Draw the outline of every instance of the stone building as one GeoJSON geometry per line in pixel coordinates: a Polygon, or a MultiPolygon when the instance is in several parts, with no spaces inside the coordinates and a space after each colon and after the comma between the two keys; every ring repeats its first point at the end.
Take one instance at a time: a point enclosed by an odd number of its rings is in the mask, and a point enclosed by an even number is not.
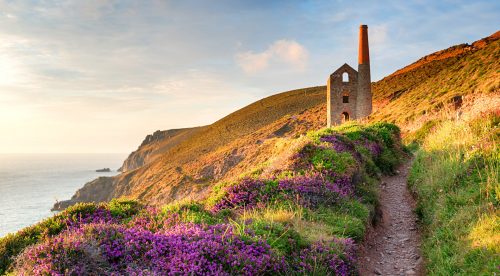
{"type": "Polygon", "coordinates": [[[368,29],[367,25],[361,25],[359,32],[358,72],[347,64],[343,65],[330,75],[327,81],[327,126],[330,127],[341,123],[345,121],[363,118],[371,114],[372,110],[372,100],[369,57],[368,34],[368,29]]]}

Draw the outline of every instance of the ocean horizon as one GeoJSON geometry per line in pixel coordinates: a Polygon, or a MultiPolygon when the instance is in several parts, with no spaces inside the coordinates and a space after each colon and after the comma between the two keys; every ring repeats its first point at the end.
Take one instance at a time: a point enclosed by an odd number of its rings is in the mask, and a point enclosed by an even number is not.
{"type": "Polygon", "coordinates": [[[17,231],[40,221],[56,213],[49,210],[55,202],[68,199],[80,188],[86,183],[100,176],[112,176],[118,174],[117,170],[128,155],[124,153],[96,153],[86,154],[82,153],[28,154],[0,154],[0,237],[17,231]],[[96,172],[96,169],[110,168],[112,172],[96,172]]]}

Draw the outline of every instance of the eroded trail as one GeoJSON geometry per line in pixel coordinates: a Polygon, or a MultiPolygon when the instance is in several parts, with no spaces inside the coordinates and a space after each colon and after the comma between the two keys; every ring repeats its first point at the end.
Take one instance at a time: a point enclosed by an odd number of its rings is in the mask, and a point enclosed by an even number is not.
{"type": "Polygon", "coordinates": [[[422,275],[422,259],[420,253],[420,237],[416,222],[417,218],[413,211],[414,207],[414,202],[407,188],[407,177],[412,161],[408,159],[399,169],[397,175],[382,178],[379,201],[381,205],[382,217],[377,225],[368,232],[364,243],[360,251],[360,255],[359,259],[361,275],[422,275]]]}

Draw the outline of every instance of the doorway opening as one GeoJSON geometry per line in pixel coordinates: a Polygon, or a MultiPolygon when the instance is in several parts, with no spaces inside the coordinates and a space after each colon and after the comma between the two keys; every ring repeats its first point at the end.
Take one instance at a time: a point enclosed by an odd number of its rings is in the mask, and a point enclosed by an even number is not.
{"type": "Polygon", "coordinates": [[[347,112],[343,112],[342,115],[342,122],[344,122],[349,121],[349,113],[347,112]]]}

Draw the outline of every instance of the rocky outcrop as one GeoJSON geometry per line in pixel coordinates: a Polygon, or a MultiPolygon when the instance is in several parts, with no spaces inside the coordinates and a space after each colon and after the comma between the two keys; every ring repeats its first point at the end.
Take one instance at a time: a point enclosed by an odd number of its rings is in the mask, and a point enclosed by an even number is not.
{"type": "Polygon", "coordinates": [[[96,179],[87,183],[75,193],[71,199],[69,200],[60,201],[55,203],[51,210],[54,211],[59,211],[64,209],[69,206],[73,205],[80,202],[105,202],[111,200],[113,196],[115,188],[115,182],[113,177],[100,177],[96,179]]]}
{"type": "Polygon", "coordinates": [[[202,127],[196,127],[194,128],[175,129],[160,131],[159,129],[152,134],[147,135],[137,150],[131,153],[123,163],[123,165],[117,171],[124,172],[131,171],[143,166],[157,158],[162,153],[176,145],[180,142],[189,137],[202,127]]]}

